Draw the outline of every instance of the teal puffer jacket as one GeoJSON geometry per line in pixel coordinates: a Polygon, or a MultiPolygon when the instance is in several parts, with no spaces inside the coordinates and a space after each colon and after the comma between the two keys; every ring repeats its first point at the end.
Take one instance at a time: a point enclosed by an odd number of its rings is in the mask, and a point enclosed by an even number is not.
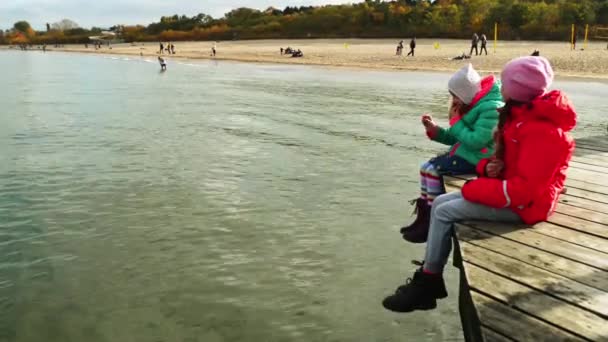
{"type": "Polygon", "coordinates": [[[472,108],[448,129],[440,128],[433,134],[428,135],[432,140],[443,144],[452,146],[450,154],[454,154],[466,160],[475,166],[482,159],[493,155],[494,151],[493,131],[498,122],[498,113],[497,109],[502,107],[504,104],[500,89],[500,82],[493,76],[488,76],[481,81],[481,90],[472,102],[472,108]]]}

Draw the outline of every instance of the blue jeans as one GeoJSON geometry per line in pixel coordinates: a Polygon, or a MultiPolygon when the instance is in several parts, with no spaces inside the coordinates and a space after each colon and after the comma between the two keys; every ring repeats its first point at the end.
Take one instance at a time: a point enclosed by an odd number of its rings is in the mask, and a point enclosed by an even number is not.
{"type": "Polygon", "coordinates": [[[427,243],[424,267],[427,270],[434,273],[441,273],[449,257],[452,247],[452,239],[454,223],[465,220],[475,220],[496,222],[517,223],[522,223],[521,218],[515,212],[508,208],[497,209],[480,204],[467,201],[462,196],[461,191],[445,194],[440,196],[433,202],[431,210],[430,226],[427,243]]]}

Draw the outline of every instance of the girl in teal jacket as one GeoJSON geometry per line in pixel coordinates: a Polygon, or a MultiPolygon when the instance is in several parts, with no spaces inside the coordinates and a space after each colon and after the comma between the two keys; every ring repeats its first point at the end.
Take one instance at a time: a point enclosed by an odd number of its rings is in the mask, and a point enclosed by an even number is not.
{"type": "Polygon", "coordinates": [[[434,158],[423,164],[420,171],[421,179],[421,196],[416,201],[416,208],[417,218],[411,225],[400,229],[405,240],[416,243],[426,242],[429,226],[431,205],[434,199],[445,192],[442,179],[443,175],[475,174],[477,162],[494,154],[493,133],[498,121],[498,109],[504,105],[500,89],[500,83],[493,75],[482,79],[469,63],[450,78],[448,88],[452,97],[452,102],[449,115],[450,127],[446,128],[439,127],[428,114],[422,115],[422,123],[426,130],[427,136],[434,141],[451,146],[449,151],[434,158]]]}

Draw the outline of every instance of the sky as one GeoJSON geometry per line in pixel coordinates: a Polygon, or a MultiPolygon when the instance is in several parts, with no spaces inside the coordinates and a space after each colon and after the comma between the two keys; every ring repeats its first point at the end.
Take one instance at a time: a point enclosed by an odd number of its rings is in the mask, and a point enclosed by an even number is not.
{"type": "Polygon", "coordinates": [[[159,20],[162,15],[184,14],[190,16],[200,13],[205,13],[217,18],[234,8],[247,7],[262,9],[272,6],[282,9],[286,6],[301,6],[360,2],[356,0],[199,0],[69,0],[0,0],[0,29],[10,29],[15,21],[24,20],[29,22],[35,30],[44,30],[47,23],[53,23],[65,18],[75,21],[82,27],[87,27],[95,26],[105,28],[118,24],[148,24],[159,20]]]}

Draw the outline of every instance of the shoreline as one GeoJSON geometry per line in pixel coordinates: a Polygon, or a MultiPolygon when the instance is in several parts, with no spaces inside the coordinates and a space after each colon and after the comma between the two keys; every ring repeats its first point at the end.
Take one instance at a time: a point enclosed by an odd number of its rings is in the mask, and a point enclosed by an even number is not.
{"type": "MultiPolygon", "coordinates": [[[[506,62],[516,57],[527,55],[535,49],[540,50],[541,54],[549,59],[553,65],[558,78],[571,78],[595,80],[608,80],[608,53],[603,42],[590,42],[585,51],[571,51],[565,42],[499,42],[496,53],[493,53],[493,44],[489,42],[488,56],[474,56],[470,59],[452,61],[450,56],[454,57],[462,54],[469,44],[469,41],[445,39],[441,40],[418,39],[415,57],[394,56],[396,41],[392,39],[320,39],[318,40],[275,40],[233,41],[217,43],[218,56],[214,57],[208,55],[214,42],[175,42],[177,55],[159,55],[178,60],[211,60],[266,64],[297,65],[364,70],[393,71],[406,71],[453,72],[466,63],[471,63],[481,73],[499,73],[506,62]],[[280,55],[279,48],[291,45],[304,51],[304,58],[295,58],[280,55]],[[435,43],[441,44],[435,49],[435,43]]],[[[96,50],[91,46],[86,50],[83,45],[66,45],[60,48],[47,47],[47,52],[60,52],[83,53],[99,55],[114,55],[152,57],[158,57],[158,43],[124,43],[96,50]]],[[[5,46],[0,49],[12,51],[5,46]]]]}

